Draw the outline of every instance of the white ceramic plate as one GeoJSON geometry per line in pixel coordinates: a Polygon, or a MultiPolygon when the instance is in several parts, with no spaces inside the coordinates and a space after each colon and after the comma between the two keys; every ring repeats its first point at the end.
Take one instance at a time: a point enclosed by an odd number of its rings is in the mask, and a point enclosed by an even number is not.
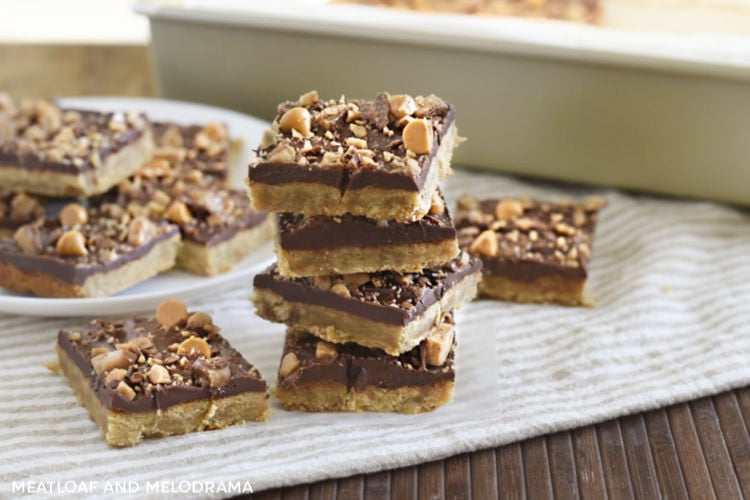
{"type": "MultiPolygon", "coordinates": [[[[271,263],[273,257],[272,246],[269,242],[236,266],[231,272],[212,277],[203,277],[176,270],[170,271],[132,287],[112,297],[88,299],[65,299],[43,298],[16,294],[0,288],[0,313],[53,317],[60,316],[97,316],[126,314],[152,310],[157,303],[166,298],[186,300],[232,286],[246,287],[249,293],[252,276],[271,263]]],[[[243,171],[253,154],[249,145],[257,143],[267,123],[255,118],[235,112],[210,106],[174,101],[137,98],[98,97],[60,99],[63,106],[101,110],[124,110],[137,109],[146,112],[152,120],[171,121],[182,124],[199,124],[211,121],[220,121],[227,124],[233,137],[240,138],[243,142],[242,152],[236,160],[234,167],[235,179],[243,171]]]]}

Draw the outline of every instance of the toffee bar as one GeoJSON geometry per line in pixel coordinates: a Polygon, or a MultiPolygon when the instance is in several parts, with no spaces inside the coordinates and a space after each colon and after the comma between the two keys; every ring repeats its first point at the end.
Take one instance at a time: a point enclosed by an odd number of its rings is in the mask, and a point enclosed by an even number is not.
{"type": "Polygon", "coordinates": [[[26,192],[57,197],[88,196],[102,193],[137,171],[153,155],[154,145],[151,129],[144,116],[138,113],[101,113],[89,111],[65,110],[48,101],[25,99],[16,102],[6,94],[0,93],[0,182],[3,187],[18,192],[26,192]]]}
{"type": "Polygon", "coordinates": [[[254,163],[250,165],[248,176],[252,202],[258,210],[332,216],[348,213],[374,219],[408,221],[416,220],[428,213],[439,180],[451,173],[450,162],[457,139],[453,107],[436,96],[418,97],[381,93],[372,101],[345,99],[324,101],[313,91],[300,97],[299,101],[280,104],[271,129],[265,131],[254,163]]]}
{"type": "Polygon", "coordinates": [[[134,216],[117,205],[109,204],[89,210],[75,202],[66,206],[57,217],[48,217],[18,228],[12,237],[0,241],[0,286],[17,292],[49,297],[102,297],[112,295],[174,266],[180,246],[179,228],[165,222],[154,222],[144,217],[134,216]]]}
{"type": "Polygon", "coordinates": [[[416,221],[406,222],[375,220],[359,216],[306,216],[301,214],[281,213],[276,215],[276,249],[279,273],[289,277],[312,276],[327,274],[346,274],[387,270],[402,272],[416,272],[451,260],[457,256],[459,251],[456,239],[456,232],[442,196],[437,192],[429,213],[416,221]]]}
{"type": "Polygon", "coordinates": [[[269,414],[267,386],[258,371],[220,335],[210,316],[199,311],[189,314],[184,304],[176,301],[165,301],[157,310],[155,320],[139,317],[125,321],[94,320],[81,330],[64,330],[59,332],[56,350],[61,370],[81,404],[85,406],[110,446],[132,446],[145,437],[159,437],[225,427],[251,421],[266,420],[269,414]]]}
{"type": "Polygon", "coordinates": [[[596,224],[599,212],[606,204],[604,199],[593,197],[578,203],[554,203],[506,198],[479,201],[465,194],[459,201],[456,213],[456,224],[461,248],[481,258],[483,263],[483,278],[480,284],[480,294],[495,299],[527,303],[557,303],[567,305],[591,305],[584,293],[596,224]]]}
{"type": "Polygon", "coordinates": [[[366,347],[381,349],[391,355],[398,355],[415,347],[434,330],[441,318],[474,298],[481,275],[481,261],[464,254],[444,265],[426,269],[419,273],[401,273],[389,271],[299,278],[283,278],[275,265],[254,277],[254,293],[252,299],[258,315],[265,319],[308,331],[325,340],[336,343],[354,342],[366,347]]]}
{"type": "Polygon", "coordinates": [[[454,324],[451,316],[447,316],[432,335],[418,346],[396,357],[377,349],[369,349],[353,343],[332,344],[305,332],[287,332],[275,393],[285,409],[318,412],[369,411],[384,412],[417,413],[431,411],[451,400],[454,386],[454,324]]]}

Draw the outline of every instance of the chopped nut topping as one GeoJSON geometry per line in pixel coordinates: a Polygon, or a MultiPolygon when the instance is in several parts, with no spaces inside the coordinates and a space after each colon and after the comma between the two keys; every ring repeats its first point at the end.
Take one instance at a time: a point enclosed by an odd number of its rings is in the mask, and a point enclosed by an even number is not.
{"type": "Polygon", "coordinates": [[[441,214],[445,212],[445,204],[442,197],[437,191],[432,198],[432,202],[431,207],[429,211],[430,214],[437,215],[441,214]]]}
{"type": "Polygon", "coordinates": [[[519,201],[512,199],[503,199],[495,206],[495,217],[503,221],[507,221],[522,214],[524,210],[522,205],[519,201]]]}
{"type": "Polygon", "coordinates": [[[160,365],[157,364],[152,366],[147,372],[147,376],[150,382],[154,384],[168,384],[171,380],[170,375],[167,369],[160,365]]]}
{"type": "Polygon", "coordinates": [[[321,359],[334,359],[338,357],[338,351],[335,345],[326,341],[320,340],[316,346],[315,354],[316,358],[321,359]]]}
{"type": "Polygon", "coordinates": [[[122,382],[125,378],[127,374],[127,370],[120,368],[114,368],[106,375],[105,380],[105,384],[109,385],[113,382],[122,382]]]}
{"type": "Polygon", "coordinates": [[[407,116],[411,116],[418,109],[415,101],[410,95],[394,95],[388,97],[390,113],[397,119],[403,118],[407,116]]]}
{"type": "Polygon", "coordinates": [[[284,355],[280,364],[279,373],[280,377],[286,377],[290,375],[298,369],[301,363],[295,353],[289,352],[284,355]]]}
{"type": "Polygon", "coordinates": [[[129,244],[137,247],[143,245],[155,235],[157,230],[156,226],[148,219],[144,217],[136,217],[131,222],[128,228],[127,240],[129,244]]]}
{"type": "Polygon", "coordinates": [[[125,381],[121,381],[116,388],[116,391],[125,397],[128,401],[132,401],[136,397],[136,393],[125,381]]]}
{"type": "Polygon", "coordinates": [[[165,218],[175,223],[183,225],[189,223],[193,220],[193,216],[190,210],[184,202],[175,199],[164,214],[165,218]]]}
{"type": "Polygon", "coordinates": [[[310,106],[319,101],[319,96],[317,90],[312,90],[300,96],[299,100],[299,104],[306,107],[310,106]]]}
{"type": "Polygon", "coordinates": [[[101,354],[94,357],[91,360],[94,370],[97,374],[109,371],[116,368],[121,368],[123,369],[128,368],[131,362],[126,353],[120,350],[113,351],[109,351],[105,354],[101,354]]]}
{"type": "Polygon", "coordinates": [[[211,316],[206,313],[202,312],[195,312],[188,317],[187,324],[187,328],[203,328],[212,325],[212,320],[211,316]]]}
{"type": "Polygon", "coordinates": [[[453,346],[454,336],[454,330],[453,325],[442,323],[435,327],[428,337],[424,341],[423,345],[425,360],[428,365],[435,366],[441,366],[445,363],[450,352],[453,346]]]}
{"type": "Polygon", "coordinates": [[[13,237],[14,240],[24,254],[36,255],[42,252],[42,244],[41,239],[35,226],[29,225],[23,225],[16,230],[13,237]]]}
{"type": "Polygon", "coordinates": [[[343,297],[347,298],[351,297],[351,293],[347,287],[344,283],[336,283],[331,287],[331,291],[343,297]]]}

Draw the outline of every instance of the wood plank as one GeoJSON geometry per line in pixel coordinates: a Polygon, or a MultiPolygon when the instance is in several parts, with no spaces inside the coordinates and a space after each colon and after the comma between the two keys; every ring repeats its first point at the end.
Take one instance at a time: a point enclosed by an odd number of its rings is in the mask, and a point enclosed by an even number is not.
{"type": "Polygon", "coordinates": [[[729,392],[714,397],[713,401],[725,439],[738,481],[744,497],[750,497],[750,438],[735,392],[729,392]]]}
{"type": "Polygon", "coordinates": [[[273,490],[268,490],[254,494],[250,495],[242,495],[234,498],[238,500],[252,499],[253,500],[281,500],[281,489],[275,489],[273,490]]]}
{"type": "Polygon", "coordinates": [[[418,493],[418,481],[417,477],[418,471],[418,467],[409,467],[391,471],[391,496],[395,499],[407,499],[416,498],[418,493]]]}
{"type": "Polygon", "coordinates": [[[525,476],[525,480],[526,492],[529,498],[538,499],[549,499],[553,498],[553,493],[547,448],[544,436],[540,436],[521,443],[525,476]]]}
{"type": "Polygon", "coordinates": [[[645,413],[644,417],[652,454],[654,458],[654,462],[661,491],[666,498],[687,498],[688,494],[674,441],[666,412],[662,409],[645,413]]]}
{"type": "Polygon", "coordinates": [[[711,480],[689,406],[685,404],[679,404],[666,409],[683,475],[689,495],[694,498],[716,498],[711,484],[711,480]]]}
{"type": "Polygon", "coordinates": [[[337,482],[336,495],[337,500],[360,500],[364,498],[364,475],[351,476],[353,477],[339,479],[337,482]]]}
{"type": "Polygon", "coordinates": [[[746,425],[750,430],[750,387],[735,390],[735,394],[737,398],[746,425]]]}
{"type": "Polygon", "coordinates": [[[307,485],[299,485],[285,488],[281,491],[281,500],[308,500],[309,490],[307,485]]]}
{"type": "Polygon", "coordinates": [[[571,431],[574,455],[577,473],[577,482],[579,491],[581,498],[585,500],[589,499],[596,500],[606,497],[606,488],[603,471],[602,462],[602,454],[599,448],[596,428],[593,426],[577,429],[571,431]]]}
{"type": "Polygon", "coordinates": [[[601,455],[603,472],[608,496],[614,500],[621,500],[634,498],[634,494],[631,481],[620,424],[618,420],[612,420],[607,422],[597,425],[597,434],[601,455]]]}
{"type": "Polygon", "coordinates": [[[497,479],[497,470],[495,449],[477,451],[469,455],[470,461],[471,490],[473,498],[480,499],[489,499],[498,498],[497,479]]]}
{"type": "Polygon", "coordinates": [[[442,460],[421,465],[418,468],[418,496],[419,500],[425,500],[440,499],[445,496],[444,489],[444,464],[442,460]]]}
{"type": "Polygon", "coordinates": [[[471,496],[471,484],[470,461],[467,454],[463,454],[445,459],[444,464],[445,498],[453,500],[468,500],[471,496]]]}
{"type": "Polygon", "coordinates": [[[575,498],[580,496],[578,491],[576,467],[573,450],[572,439],[570,432],[564,431],[546,437],[546,445],[548,450],[549,460],[549,466],[551,474],[551,480],[553,492],[556,498],[575,498]]]}
{"type": "Polygon", "coordinates": [[[526,498],[525,482],[524,478],[525,474],[523,463],[522,449],[520,443],[513,443],[500,448],[496,449],[496,459],[499,497],[508,500],[516,500],[526,498]]]}
{"type": "Polygon", "coordinates": [[[697,432],[716,494],[720,498],[740,498],[741,493],[730,457],[713,404],[709,397],[689,403],[697,432]]]}
{"type": "Polygon", "coordinates": [[[310,485],[310,491],[309,496],[310,500],[335,500],[336,494],[337,482],[334,480],[327,480],[314,483],[310,485]]]}
{"type": "Polygon", "coordinates": [[[376,473],[365,475],[364,498],[367,500],[379,500],[391,497],[391,476],[389,470],[376,473]]]}
{"type": "Polygon", "coordinates": [[[638,498],[652,499],[661,497],[656,477],[656,473],[649,445],[648,438],[642,414],[620,418],[620,423],[627,461],[634,494],[638,498]]]}

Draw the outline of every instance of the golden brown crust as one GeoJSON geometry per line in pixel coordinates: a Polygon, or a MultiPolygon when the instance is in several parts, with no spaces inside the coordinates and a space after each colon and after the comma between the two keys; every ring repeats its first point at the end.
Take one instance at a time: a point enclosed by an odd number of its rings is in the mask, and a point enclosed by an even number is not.
{"type": "Polygon", "coordinates": [[[312,412],[361,412],[365,411],[382,412],[395,412],[409,414],[429,412],[451,401],[454,385],[454,381],[443,381],[429,386],[406,386],[392,389],[369,386],[363,389],[347,389],[346,385],[330,381],[323,381],[289,389],[276,388],[274,393],[286,410],[296,410],[312,412]]]}
{"type": "Polygon", "coordinates": [[[259,226],[239,231],[229,239],[215,245],[203,245],[188,241],[184,241],[177,258],[177,266],[189,272],[200,275],[209,276],[230,271],[234,266],[263,244],[271,239],[273,230],[273,225],[270,217],[259,226]]]}
{"type": "Polygon", "coordinates": [[[539,277],[531,280],[516,280],[502,276],[484,275],[479,287],[480,296],[501,300],[525,303],[554,303],[572,306],[585,306],[589,307],[593,305],[592,301],[584,296],[585,279],[552,275],[539,277]]]}
{"type": "Polygon", "coordinates": [[[131,446],[138,443],[143,437],[160,437],[198,431],[222,428],[251,421],[266,421],[269,415],[267,396],[266,392],[249,392],[218,399],[196,401],[178,404],[162,410],[132,413],[119,412],[108,409],[99,401],[89,385],[89,380],[61,348],[56,348],[61,370],[79,401],[87,408],[90,416],[98,425],[108,445],[115,447],[131,446]]]}
{"type": "Polygon", "coordinates": [[[312,276],[327,274],[349,274],[363,272],[375,272],[387,270],[399,272],[415,272],[450,261],[458,255],[459,251],[455,238],[447,241],[394,245],[385,245],[377,247],[344,247],[309,250],[285,250],[277,244],[278,268],[282,275],[291,277],[312,276]]]}

